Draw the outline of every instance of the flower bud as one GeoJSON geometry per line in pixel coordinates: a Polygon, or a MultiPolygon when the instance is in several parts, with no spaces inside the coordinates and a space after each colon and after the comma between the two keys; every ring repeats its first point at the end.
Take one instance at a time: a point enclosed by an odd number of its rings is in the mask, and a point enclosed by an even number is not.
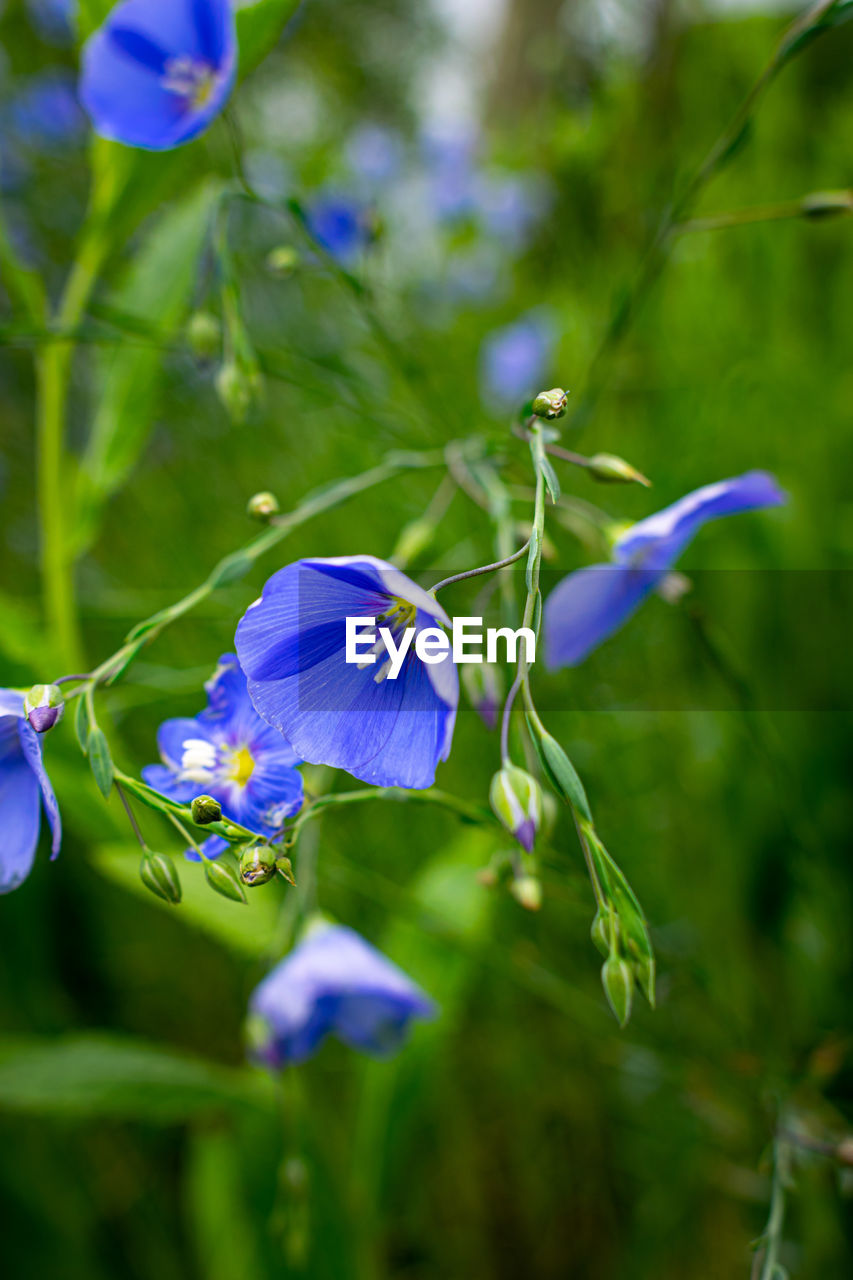
{"type": "Polygon", "coordinates": [[[610,926],[607,914],[599,910],[593,920],[590,931],[591,940],[603,957],[607,957],[610,952],[610,926]]]}
{"type": "Polygon", "coordinates": [[[172,905],[180,904],[182,896],[181,883],[173,861],[165,855],[145,850],[140,864],[139,873],[143,884],[154,894],[172,905]]]}
{"type": "Polygon", "coordinates": [[[199,825],[206,825],[220,820],[222,816],[222,811],[220,803],[210,795],[201,795],[194,798],[191,803],[191,813],[193,822],[199,825]]]}
{"type": "Polygon", "coordinates": [[[803,216],[815,220],[853,212],[853,196],[848,190],[817,192],[807,196],[801,201],[801,209],[803,216]]]}
{"type": "Polygon", "coordinates": [[[651,481],[623,459],[615,455],[604,453],[597,453],[587,460],[586,468],[591,476],[598,481],[604,483],[638,483],[646,487],[651,487],[651,481]]]}
{"type": "Polygon", "coordinates": [[[493,776],[490,791],[490,800],[493,811],[504,826],[519,842],[528,853],[532,850],[536,833],[542,822],[542,804],[541,791],[535,779],[525,771],[507,762],[502,769],[493,776]]]}
{"type": "Polygon", "coordinates": [[[29,724],[39,734],[47,732],[61,719],[64,709],[63,695],[57,685],[36,684],[32,687],[25,697],[24,708],[29,724]]]}
{"type": "Polygon", "coordinates": [[[279,856],[276,860],[276,869],[280,875],[284,878],[287,883],[294,887],[296,886],[291,859],[286,856],[279,856]]]}
{"type": "Polygon", "coordinates": [[[461,674],[463,686],[472,705],[488,729],[493,731],[497,724],[498,712],[503,692],[503,679],[501,669],[494,664],[484,663],[462,665],[461,674]]]}
{"type": "Polygon", "coordinates": [[[211,359],[219,352],[222,340],[221,327],[217,318],[209,312],[203,311],[197,311],[190,318],[186,331],[186,339],[193,353],[201,359],[211,359]]]}
{"type": "Polygon", "coordinates": [[[541,881],[533,875],[522,875],[512,881],[509,887],[511,893],[518,903],[527,910],[533,912],[540,910],[542,903],[542,888],[541,881]]]}
{"type": "Polygon", "coordinates": [[[632,1005],[634,980],[632,970],[628,963],[612,951],[601,970],[602,983],[608,1001],[614,1014],[622,1027],[626,1025],[630,1015],[632,1005]]]}
{"type": "Polygon", "coordinates": [[[209,886],[217,892],[230,900],[247,904],[247,899],[243,888],[234,872],[227,866],[220,862],[207,860],[204,864],[205,877],[209,886]]]}
{"type": "Polygon", "coordinates": [[[548,391],[540,392],[532,402],[532,411],[535,416],[550,420],[564,416],[567,408],[567,392],[560,388],[555,388],[548,391]]]}
{"type": "Polygon", "coordinates": [[[273,248],[266,257],[266,267],[271,274],[284,278],[292,274],[299,264],[301,259],[298,251],[295,247],[288,245],[283,245],[273,248]]]}
{"type": "Polygon", "coordinates": [[[231,360],[222,365],[215,379],[215,385],[218,396],[232,422],[239,425],[245,421],[259,387],[258,375],[243,368],[238,362],[231,360]]]}
{"type": "Polygon", "coordinates": [[[275,852],[269,845],[257,844],[244,849],[240,859],[240,878],[243,884],[251,887],[266,883],[274,877],[276,869],[276,859],[275,852]]]}
{"type": "Polygon", "coordinates": [[[249,517],[259,521],[264,522],[278,514],[280,509],[278,501],[275,495],[268,491],[263,491],[253,495],[248,501],[246,510],[249,517]]]}

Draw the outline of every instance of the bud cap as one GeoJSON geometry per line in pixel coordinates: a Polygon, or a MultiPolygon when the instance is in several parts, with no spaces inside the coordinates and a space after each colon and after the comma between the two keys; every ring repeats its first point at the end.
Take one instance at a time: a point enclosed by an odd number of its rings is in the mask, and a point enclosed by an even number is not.
{"type": "Polygon", "coordinates": [[[37,684],[31,688],[24,698],[24,709],[29,723],[36,733],[45,733],[56,725],[64,713],[64,704],[62,692],[57,685],[37,684]]]}
{"type": "Polygon", "coordinates": [[[201,795],[194,798],[191,803],[191,811],[193,822],[199,825],[206,825],[220,820],[222,816],[221,804],[214,798],[208,795],[201,795]]]}
{"type": "Polygon", "coordinates": [[[532,402],[532,411],[535,416],[550,420],[562,417],[566,413],[568,393],[559,387],[546,391],[540,392],[532,402]]]}

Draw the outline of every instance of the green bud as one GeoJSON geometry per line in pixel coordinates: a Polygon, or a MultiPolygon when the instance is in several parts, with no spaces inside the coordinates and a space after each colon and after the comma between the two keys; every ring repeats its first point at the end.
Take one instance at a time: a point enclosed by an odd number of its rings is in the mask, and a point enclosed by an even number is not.
{"type": "Polygon", "coordinates": [[[593,920],[590,932],[591,940],[604,958],[610,954],[610,920],[608,914],[599,910],[593,920]]]}
{"type": "Polygon", "coordinates": [[[535,416],[550,420],[562,417],[566,413],[568,393],[559,387],[546,391],[540,392],[535,398],[532,404],[532,411],[535,416]]]}
{"type": "Polygon", "coordinates": [[[274,494],[268,491],[263,491],[253,495],[248,501],[246,510],[249,517],[258,521],[265,522],[279,513],[280,507],[277,499],[274,494]]]}
{"type": "Polygon", "coordinates": [[[229,867],[218,861],[205,861],[204,866],[205,876],[209,886],[223,896],[233,901],[247,904],[247,899],[243,887],[235,874],[229,867]]]}
{"type": "Polygon", "coordinates": [[[182,897],[181,883],[172,859],[160,853],[153,853],[146,850],[142,857],[139,870],[140,877],[145,887],[163,900],[173,905],[179,904],[182,897]]]}
{"type": "Polygon", "coordinates": [[[586,468],[592,477],[602,483],[638,483],[646,487],[651,487],[651,483],[645,476],[624,460],[618,456],[606,453],[597,453],[587,460],[586,468]]]}
{"type": "Polygon", "coordinates": [[[603,987],[608,1001],[613,1012],[622,1027],[626,1025],[629,1019],[632,1005],[634,980],[631,967],[615,953],[611,953],[602,968],[601,975],[603,987]]]}
{"type": "Polygon", "coordinates": [[[186,329],[186,336],[188,344],[195,355],[201,359],[209,359],[217,355],[221,347],[222,336],[220,322],[212,313],[205,311],[197,311],[191,316],[186,329]]]}
{"type": "Polygon", "coordinates": [[[814,193],[804,198],[801,202],[801,209],[804,216],[815,220],[853,212],[853,196],[850,191],[827,191],[814,193]]]}
{"type": "Polygon", "coordinates": [[[533,875],[523,875],[514,879],[510,884],[510,892],[519,904],[527,910],[533,912],[540,910],[542,903],[542,888],[541,881],[533,875]]]}
{"type": "Polygon", "coordinates": [[[490,802],[493,810],[500,821],[528,853],[533,849],[536,833],[542,823],[542,799],[539,785],[532,775],[508,762],[493,777],[490,789],[490,802]]]}
{"type": "Polygon", "coordinates": [[[55,685],[37,684],[32,687],[26,695],[24,701],[24,710],[29,723],[36,733],[45,733],[56,725],[64,713],[63,695],[59,687],[55,685]]]}
{"type": "Polygon", "coordinates": [[[248,370],[235,361],[231,360],[222,365],[215,379],[215,385],[218,396],[232,422],[239,425],[245,421],[260,387],[259,375],[254,370],[248,370]]]}
{"type": "Polygon", "coordinates": [[[220,820],[222,816],[222,811],[220,803],[210,795],[201,795],[194,798],[191,803],[191,813],[193,822],[199,825],[206,825],[220,820]]]}
{"type": "Polygon", "coordinates": [[[282,245],[276,247],[269,252],[266,258],[266,267],[271,274],[284,278],[292,274],[299,265],[301,260],[301,256],[295,247],[288,245],[282,245]]]}
{"type": "Polygon", "coordinates": [[[269,845],[257,844],[243,850],[240,860],[240,878],[243,884],[251,887],[266,883],[274,877],[276,869],[276,859],[275,852],[269,845]]]}
{"type": "Polygon", "coordinates": [[[291,859],[286,856],[279,856],[276,860],[276,869],[283,879],[292,886],[296,886],[291,859]]]}
{"type": "Polygon", "coordinates": [[[654,957],[644,955],[635,960],[633,966],[635,977],[650,1006],[654,1009],[656,1005],[656,967],[654,957]]]}

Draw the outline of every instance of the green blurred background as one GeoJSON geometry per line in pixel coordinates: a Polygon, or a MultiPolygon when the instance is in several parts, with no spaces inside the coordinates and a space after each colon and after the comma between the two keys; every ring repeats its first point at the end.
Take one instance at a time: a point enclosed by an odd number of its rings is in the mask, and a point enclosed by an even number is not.
{"type": "MultiPolygon", "coordinates": [[[[835,1143],[852,1123],[849,564],[853,543],[850,430],[853,226],[839,219],[764,223],[682,236],[629,331],[599,370],[600,393],[580,430],[566,426],[564,445],[621,454],[654,480],[653,490],[604,488],[564,467],[564,488],[621,519],[638,519],[698,485],[759,466],[773,471],[792,497],[787,509],[706,528],[682,563],[694,586],[677,608],[658,600],[580,669],[535,679],[541,710],[583,774],[602,835],[643,901],[659,955],[659,1009],[639,1005],[622,1033],[606,1007],[588,935],[593,903],[571,823],[562,812],[543,856],[544,907],[534,916],[475,878],[501,840],[430,809],[370,804],[313,823],[322,907],[389,952],[443,1007],[393,1063],[367,1063],[335,1043],[273,1088],[243,1066],[242,1024],[248,993],[281,950],[278,884],[256,891],[247,909],[213,898],[187,866],[182,907],[160,906],[136,881],[137,855],[116,798],[103,804],[65,722],[45,745],[67,829],[61,859],[50,866],[44,848],[26,886],[0,903],[0,1260],[4,1275],[90,1280],[253,1277],[694,1280],[747,1276],[770,1201],[770,1142],[779,1121],[814,1142],[835,1143]]],[[[136,621],[181,596],[254,531],[243,510],[250,493],[271,488],[287,510],[311,487],[370,467],[390,448],[430,448],[479,431],[506,450],[505,479],[529,486],[525,448],[482,383],[482,345],[493,331],[538,308],[555,340],[546,375],[582,401],[589,364],[673,192],[697,166],[762,69],[789,15],[734,5],[540,0],[424,5],[402,0],[310,1],[236,99],[244,163],[254,185],[274,198],[357,191],[381,231],[352,266],[392,340],[385,343],[340,275],[306,251],[290,221],[247,203],[232,206],[230,239],[243,312],[264,372],[264,395],[243,425],[231,424],[213,389],[217,362],[196,357],[181,334],[194,307],[219,313],[215,266],[205,239],[159,344],[178,233],[167,227],[158,259],[150,241],[210,174],[230,176],[230,138],[221,123],[179,163],[176,181],[115,236],[75,357],[69,434],[79,456],[97,420],[122,455],[103,505],[80,529],[79,597],[87,657],[100,662],[136,621]],[[521,238],[493,234],[469,211],[438,221],[424,215],[422,140],[428,129],[473,132],[482,173],[525,176],[538,212],[521,238]],[[397,171],[366,186],[345,145],[366,123],[391,132],[397,171]],[[270,249],[298,244],[303,260],[286,278],[267,269],[270,249]],[[132,347],[150,361],[125,384],[113,366],[132,347]],[[134,289],[130,263],[153,253],[134,289]]],[[[201,686],[269,572],[299,555],[390,554],[402,527],[423,513],[441,478],[431,470],[389,483],[305,527],[252,573],[167,631],[102,702],[118,762],[131,773],[154,759],[157,724],[201,708],[201,686]]],[[[49,7],[7,3],[0,16],[3,209],[11,234],[57,295],[73,253],[88,190],[87,137],[72,115],[58,137],[19,106],[38,76],[73,74],[77,55],[49,7]]],[[[701,198],[701,215],[853,185],[853,27],[842,26],[804,50],[772,86],[738,155],[701,198]]],[[[33,335],[2,296],[0,685],[24,685],[61,674],[55,637],[41,623],[34,483],[33,335]]],[[[852,1177],[836,1160],[798,1151],[781,1256],[792,1277],[846,1277],[853,1265],[852,1177]]],[[[427,581],[492,557],[488,517],[457,491],[432,540],[409,566],[427,581]]],[[[497,742],[466,707],[438,785],[480,803],[498,759],[497,742]]],[[[598,556],[549,514],[550,579],[598,556]]],[[[152,845],[178,853],[170,830],[141,815],[152,845]]],[[[476,593],[462,586],[447,600],[464,613],[476,593]]]]}

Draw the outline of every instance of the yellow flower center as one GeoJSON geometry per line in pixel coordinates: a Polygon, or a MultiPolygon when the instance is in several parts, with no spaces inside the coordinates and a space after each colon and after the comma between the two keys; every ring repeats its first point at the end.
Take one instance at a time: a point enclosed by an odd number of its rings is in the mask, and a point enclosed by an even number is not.
{"type": "Polygon", "coordinates": [[[243,746],[233,752],[229,763],[228,778],[242,787],[247,784],[254,770],[255,762],[247,746],[243,746]]]}

